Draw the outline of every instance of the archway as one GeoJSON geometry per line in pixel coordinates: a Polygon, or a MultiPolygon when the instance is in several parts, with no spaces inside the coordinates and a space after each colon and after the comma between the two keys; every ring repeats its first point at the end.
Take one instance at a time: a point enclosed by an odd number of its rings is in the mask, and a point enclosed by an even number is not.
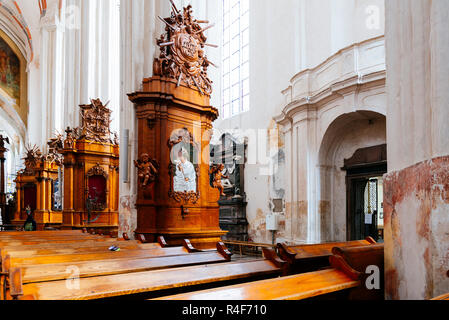
{"type": "Polygon", "coordinates": [[[386,144],[386,119],[384,115],[371,111],[357,111],[341,115],[334,120],[328,127],[320,145],[319,156],[319,184],[317,192],[318,205],[320,222],[321,241],[345,241],[351,238],[348,226],[348,199],[352,195],[348,195],[347,180],[347,172],[345,169],[345,160],[352,158],[357,150],[365,148],[378,146],[386,144]]]}
{"type": "Polygon", "coordinates": [[[24,39],[26,35],[18,29],[14,22],[17,21],[12,10],[8,10],[8,6],[1,7],[0,12],[0,135],[8,138],[9,143],[5,146],[8,151],[4,154],[5,158],[4,164],[5,180],[4,193],[0,197],[3,206],[2,218],[0,224],[8,224],[14,210],[15,176],[16,172],[22,167],[21,155],[24,149],[27,134],[28,108],[28,80],[27,73],[28,59],[24,57],[31,58],[30,53],[30,45],[25,44],[24,39]]]}

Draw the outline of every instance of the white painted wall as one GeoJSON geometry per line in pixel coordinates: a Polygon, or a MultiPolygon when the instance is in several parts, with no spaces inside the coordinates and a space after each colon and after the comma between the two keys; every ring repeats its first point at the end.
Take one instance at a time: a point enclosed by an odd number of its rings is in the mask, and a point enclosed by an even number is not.
{"type": "MultiPolygon", "coordinates": [[[[244,131],[248,129],[267,129],[272,127],[272,117],[278,115],[286,105],[286,99],[282,92],[289,84],[290,79],[301,71],[314,68],[344,48],[367,39],[383,35],[384,31],[384,4],[382,0],[349,0],[343,1],[321,0],[250,0],[250,75],[251,111],[226,119],[221,118],[215,122],[215,127],[220,132],[240,129],[244,131]],[[378,24],[373,24],[372,11],[366,11],[368,7],[378,13],[378,24]]],[[[264,217],[269,212],[270,186],[272,180],[270,176],[261,174],[266,167],[259,162],[246,165],[245,170],[246,191],[248,199],[247,213],[251,228],[255,229],[263,227],[264,217]]],[[[287,194],[293,190],[304,195],[296,201],[307,201],[307,184],[310,188],[314,185],[306,182],[308,178],[305,171],[303,176],[299,176],[297,181],[284,181],[287,194]]],[[[306,131],[299,131],[299,136],[293,140],[285,138],[286,166],[296,166],[298,161],[304,161],[290,154],[290,148],[298,149],[294,146],[305,139],[306,131]]],[[[292,234],[301,229],[297,224],[311,221],[292,221],[292,226],[286,223],[285,234],[278,234],[292,240],[292,234]]],[[[258,230],[255,241],[271,241],[270,233],[258,230]]],[[[248,154],[258,154],[257,139],[249,142],[248,154]]],[[[305,145],[300,154],[307,153],[310,146],[305,145]]],[[[286,212],[286,219],[297,219],[286,212]]],[[[296,239],[300,241],[311,241],[306,237],[296,239]]],[[[306,161],[315,161],[313,156],[306,161]]],[[[314,84],[314,79],[310,79],[310,84],[314,84]]],[[[287,173],[286,180],[291,179],[287,173]]],[[[307,210],[314,210],[313,206],[307,210]]],[[[307,130],[316,130],[311,127],[307,130]]],[[[322,72],[327,72],[324,67],[322,72]]]]}

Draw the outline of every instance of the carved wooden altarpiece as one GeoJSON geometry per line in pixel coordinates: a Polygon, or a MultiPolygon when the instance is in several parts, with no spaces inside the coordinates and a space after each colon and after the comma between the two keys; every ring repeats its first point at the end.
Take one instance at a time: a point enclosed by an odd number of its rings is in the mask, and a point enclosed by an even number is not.
{"type": "Polygon", "coordinates": [[[46,227],[58,227],[62,222],[62,208],[55,206],[54,191],[55,186],[59,185],[59,170],[62,165],[62,157],[57,151],[58,147],[62,146],[62,136],[48,142],[49,152],[44,156],[37,146],[26,147],[26,154],[24,159],[25,168],[17,173],[16,181],[17,205],[12,224],[19,225],[23,224],[27,218],[26,208],[29,206],[37,225],[37,230],[42,230],[46,227]]]}
{"type": "Polygon", "coordinates": [[[64,204],[62,229],[83,229],[92,230],[98,233],[117,235],[118,229],[119,168],[119,145],[115,135],[110,131],[111,115],[112,111],[98,99],[91,101],[91,104],[80,106],[81,112],[81,126],[75,129],[67,128],[62,153],[64,157],[64,204]]]}
{"type": "Polygon", "coordinates": [[[0,209],[2,217],[3,222],[7,220],[6,213],[6,204],[5,183],[5,163],[6,159],[5,154],[8,150],[5,145],[6,143],[9,144],[9,139],[8,137],[4,137],[0,134],[0,209]]]}
{"type": "Polygon", "coordinates": [[[160,57],[154,60],[154,77],[143,79],[142,90],[128,95],[135,106],[138,125],[138,151],[139,159],[136,163],[138,179],[138,194],[136,205],[138,213],[136,235],[143,234],[148,241],[156,241],[158,236],[163,235],[169,244],[177,245],[182,243],[183,239],[188,239],[199,248],[214,246],[226,232],[219,228],[219,191],[209,185],[209,145],[212,122],[218,118],[218,110],[210,105],[210,95],[212,91],[212,84],[207,75],[207,68],[210,63],[205,55],[206,38],[203,32],[210,27],[201,28],[200,24],[209,22],[192,19],[191,5],[180,11],[172,4],[173,11],[169,18],[161,19],[166,26],[166,32],[158,41],[161,51],[160,57]]]}

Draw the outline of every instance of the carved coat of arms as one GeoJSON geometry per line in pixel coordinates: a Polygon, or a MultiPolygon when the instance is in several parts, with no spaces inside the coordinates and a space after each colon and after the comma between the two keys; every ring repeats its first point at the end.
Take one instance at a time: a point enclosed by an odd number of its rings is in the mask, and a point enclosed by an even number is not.
{"type": "Polygon", "coordinates": [[[159,58],[155,59],[154,68],[154,74],[170,78],[176,79],[178,86],[182,83],[192,88],[197,88],[203,94],[210,95],[212,92],[212,81],[208,78],[207,71],[208,65],[215,65],[207,59],[204,50],[205,46],[217,47],[206,43],[205,31],[214,25],[203,28],[199,25],[202,23],[208,23],[208,21],[194,20],[192,17],[192,10],[190,5],[183,9],[183,12],[179,11],[171,0],[172,4],[172,13],[170,17],[164,19],[160,18],[166,25],[166,34],[163,34],[157,41],[161,52],[159,58]]]}

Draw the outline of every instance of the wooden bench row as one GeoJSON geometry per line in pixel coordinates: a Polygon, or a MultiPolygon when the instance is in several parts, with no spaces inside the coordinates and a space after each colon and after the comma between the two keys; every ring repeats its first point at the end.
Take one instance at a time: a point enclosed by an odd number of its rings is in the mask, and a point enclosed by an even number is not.
{"type": "MultiPolygon", "coordinates": [[[[323,270],[305,273],[273,279],[265,280],[195,292],[162,297],[155,300],[298,300],[309,299],[318,297],[335,299],[337,297],[352,300],[382,300],[384,289],[382,284],[378,289],[366,286],[367,275],[366,271],[369,266],[376,266],[379,270],[379,276],[383,275],[383,255],[384,249],[383,245],[372,245],[374,246],[344,247],[334,247],[332,254],[329,259],[330,268],[323,270]]],[[[381,278],[379,283],[383,284],[381,278]]]]}
{"type": "Polygon", "coordinates": [[[208,284],[227,283],[275,276],[281,273],[283,264],[276,260],[261,259],[245,262],[231,262],[231,254],[222,243],[218,243],[216,250],[198,250],[186,239],[182,247],[171,247],[164,244],[165,240],[161,237],[158,243],[142,243],[138,241],[120,241],[74,232],[61,233],[57,232],[47,232],[38,234],[10,234],[3,237],[0,254],[3,279],[2,299],[28,299],[51,300],[112,298],[126,295],[153,294],[178,288],[194,288],[208,284]],[[116,252],[108,250],[110,245],[118,245],[121,250],[116,252]],[[21,241],[21,245],[16,244],[21,241]]]}
{"type": "MultiPolygon", "coordinates": [[[[231,262],[231,254],[223,243],[218,243],[215,250],[198,250],[186,239],[181,247],[172,247],[160,236],[157,243],[148,243],[143,237],[139,241],[129,240],[126,234],[123,239],[113,239],[76,231],[46,231],[35,233],[12,233],[0,235],[1,281],[0,299],[36,299],[43,300],[96,299],[129,296],[160,297],[185,291],[195,291],[205,288],[238,283],[236,287],[215,289],[213,295],[209,292],[191,292],[191,299],[206,297],[210,299],[232,299],[233,295],[242,299],[300,299],[340,292],[347,293],[349,298],[357,297],[371,299],[379,297],[360,288],[364,275],[363,267],[367,262],[378,263],[381,252],[383,264],[383,247],[370,240],[354,242],[294,246],[278,245],[279,256],[274,249],[263,248],[264,258],[250,261],[231,262]],[[315,272],[291,275],[302,270],[303,258],[315,272]],[[120,251],[108,251],[111,245],[120,246],[120,251]],[[277,279],[265,280],[280,276],[287,276],[277,279]],[[327,257],[327,265],[322,263],[327,257]],[[323,268],[329,269],[316,271],[323,268]]],[[[173,296],[175,300],[183,296],[173,296]]]]}

